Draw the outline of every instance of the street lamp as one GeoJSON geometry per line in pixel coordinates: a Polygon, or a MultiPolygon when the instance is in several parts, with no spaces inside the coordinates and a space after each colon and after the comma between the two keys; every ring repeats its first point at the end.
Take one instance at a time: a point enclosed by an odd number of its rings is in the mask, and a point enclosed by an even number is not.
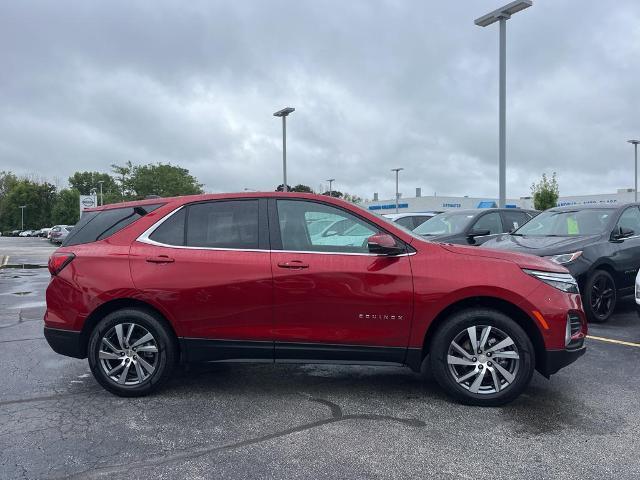
{"type": "Polygon", "coordinates": [[[26,207],[26,205],[23,205],[18,207],[21,209],[21,231],[25,230],[24,229],[24,210],[26,207]]]}
{"type": "Polygon", "coordinates": [[[282,118],[283,146],[283,191],[287,193],[287,186],[286,163],[286,117],[291,113],[295,111],[295,108],[287,107],[278,111],[273,114],[274,116],[282,118]]]}
{"type": "Polygon", "coordinates": [[[394,168],[396,169],[391,169],[391,171],[395,171],[396,175],[396,179],[395,208],[397,214],[399,206],[398,208],[399,193],[398,189],[399,183],[399,171],[401,171],[405,169],[403,168],[394,168]]]}
{"type": "Polygon", "coordinates": [[[513,14],[532,6],[532,0],[517,0],[506,5],[475,20],[475,24],[482,27],[485,27],[499,21],[500,25],[499,34],[499,146],[499,207],[504,209],[506,201],[506,22],[513,14]]]}
{"type": "Polygon", "coordinates": [[[325,180],[329,182],[329,196],[332,197],[332,183],[336,180],[333,178],[325,180]]]}
{"type": "Polygon", "coordinates": [[[628,143],[630,143],[634,145],[635,155],[635,167],[634,184],[635,184],[634,188],[635,202],[638,202],[638,145],[640,142],[640,140],[628,140],[628,143]]]}
{"type": "Polygon", "coordinates": [[[104,180],[103,180],[96,182],[99,184],[100,188],[100,204],[101,206],[104,205],[103,198],[103,186],[104,180]]]}

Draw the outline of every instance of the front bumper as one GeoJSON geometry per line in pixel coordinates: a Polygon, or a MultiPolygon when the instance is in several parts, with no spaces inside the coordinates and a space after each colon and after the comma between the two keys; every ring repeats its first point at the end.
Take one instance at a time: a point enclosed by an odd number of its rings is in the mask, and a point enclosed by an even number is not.
{"type": "Polygon", "coordinates": [[[82,337],[81,332],[44,327],[44,335],[51,348],[57,353],[63,355],[81,359],[86,357],[86,351],[85,344],[82,337]]]}
{"type": "Polygon", "coordinates": [[[538,371],[543,375],[547,377],[558,372],[561,369],[574,362],[586,352],[586,347],[584,346],[579,348],[570,350],[566,349],[562,350],[546,350],[543,358],[539,359],[537,367],[538,371]]]}

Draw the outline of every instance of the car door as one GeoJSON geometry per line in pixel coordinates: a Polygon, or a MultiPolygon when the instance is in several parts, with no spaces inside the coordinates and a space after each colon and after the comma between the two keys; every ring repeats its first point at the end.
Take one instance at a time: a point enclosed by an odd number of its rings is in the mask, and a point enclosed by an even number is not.
{"type": "Polygon", "coordinates": [[[266,199],[236,199],[201,202],[187,205],[177,210],[144,233],[131,247],[131,271],[133,280],[142,297],[159,305],[177,324],[178,333],[188,345],[190,360],[212,360],[228,358],[273,358],[273,317],[272,304],[273,284],[268,243],[267,210],[266,199]]]}
{"type": "Polygon", "coordinates": [[[503,223],[499,212],[495,211],[489,212],[483,214],[473,223],[468,231],[468,243],[474,245],[479,245],[500,234],[503,233],[503,223]],[[482,235],[476,235],[470,236],[475,232],[479,232],[487,230],[488,234],[482,235]]]}
{"type": "Polygon", "coordinates": [[[274,285],[275,359],[279,361],[314,359],[338,361],[381,361],[402,363],[406,354],[413,311],[413,286],[410,261],[408,254],[391,257],[372,254],[368,251],[367,238],[380,231],[379,227],[346,210],[320,202],[303,199],[272,199],[270,205],[270,228],[272,244],[272,265],[274,285]],[[326,237],[311,237],[308,232],[309,224],[329,217],[349,227],[326,237]]]}
{"type": "Polygon", "coordinates": [[[614,232],[619,231],[620,227],[633,230],[633,234],[627,238],[623,238],[613,243],[614,252],[612,257],[616,270],[616,281],[618,289],[632,289],[635,285],[635,278],[640,268],[640,210],[636,205],[625,209],[621,214],[616,225],[614,232]]]}

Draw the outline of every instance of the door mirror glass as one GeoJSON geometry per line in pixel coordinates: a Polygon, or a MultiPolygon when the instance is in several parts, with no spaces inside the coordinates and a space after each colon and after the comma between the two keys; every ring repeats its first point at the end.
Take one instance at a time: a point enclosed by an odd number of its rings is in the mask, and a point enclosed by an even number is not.
{"type": "Polygon", "coordinates": [[[398,245],[395,240],[391,235],[383,233],[378,233],[369,237],[367,241],[369,252],[377,254],[390,255],[398,255],[404,253],[404,248],[398,245]]]}

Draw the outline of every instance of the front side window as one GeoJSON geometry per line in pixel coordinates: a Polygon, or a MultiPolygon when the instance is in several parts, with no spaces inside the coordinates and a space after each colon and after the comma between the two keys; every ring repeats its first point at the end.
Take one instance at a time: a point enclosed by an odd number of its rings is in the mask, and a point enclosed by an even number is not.
{"type": "Polygon", "coordinates": [[[477,231],[488,231],[489,235],[493,235],[497,234],[502,233],[502,223],[498,212],[493,212],[483,215],[474,225],[472,230],[477,231]]]}
{"type": "Polygon", "coordinates": [[[561,236],[575,236],[603,234],[610,221],[613,210],[609,209],[584,209],[582,210],[552,211],[545,211],[532,219],[513,234],[520,235],[561,236]]]}
{"type": "Polygon", "coordinates": [[[444,213],[434,216],[417,227],[414,231],[414,233],[427,236],[432,235],[455,234],[461,233],[464,231],[475,216],[475,213],[465,212],[454,212],[450,213],[444,213]]]}
{"type": "Polygon", "coordinates": [[[509,232],[517,230],[521,226],[530,220],[531,216],[525,212],[509,211],[505,211],[502,213],[504,222],[504,229],[509,232]]]}
{"type": "Polygon", "coordinates": [[[186,222],[186,245],[196,247],[247,249],[259,249],[259,213],[258,200],[238,200],[236,201],[220,201],[192,204],[187,207],[186,222]]]}
{"type": "Polygon", "coordinates": [[[283,250],[356,253],[368,253],[367,239],[380,231],[374,226],[341,209],[315,202],[287,200],[277,200],[277,206],[283,250]]]}
{"type": "Polygon", "coordinates": [[[630,230],[632,230],[636,234],[640,234],[640,209],[637,207],[632,207],[625,210],[620,217],[617,226],[630,230]]]}

